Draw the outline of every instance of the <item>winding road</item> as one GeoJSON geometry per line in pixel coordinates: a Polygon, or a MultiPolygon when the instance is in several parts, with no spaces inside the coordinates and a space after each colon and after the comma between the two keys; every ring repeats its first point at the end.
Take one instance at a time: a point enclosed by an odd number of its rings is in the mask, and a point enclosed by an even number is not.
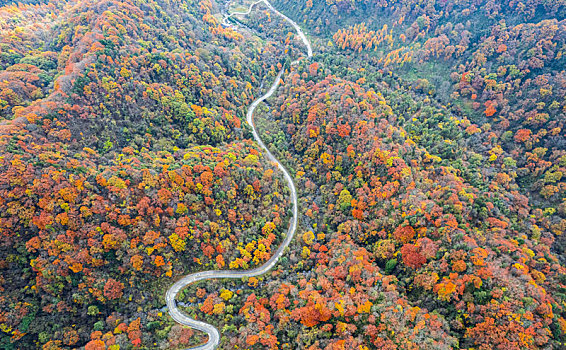
{"type": "MultiPolygon", "coordinates": [[[[223,25],[227,26],[231,26],[230,22],[229,21],[230,18],[236,15],[246,15],[250,14],[254,6],[261,2],[265,1],[263,0],[257,0],[257,1],[251,4],[246,12],[240,12],[236,11],[228,15],[224,16],[224,18],[222,22],[223,25]]],[[[229,0],[228,3],[230,2],[229,0]]]]}
{"type": "MultiPolygon", "coordinates": [[[[248,123],[251,127],[254,139],[265,152],[268,160],[277,164],[278,168],[282,171],[291,191],[291,199],[293,207],[293,213],[285,239],[269,260],[263,265],[250,270],[216,270],[204,271],[187,275],[172,285],[166,293],[166,301],[169,313],[174,320],[179,323],[207,333],[209,338],[206,343],[196,347],[190,348],[190,350],[211,350],[216,348],[220,341],[220,333],[215,327],[204,322],[192,319],[181,312],[176,305],[175,297],[186,286],[201,280],[230,278],[235,279],[261,275],[273,268],[294,237],[298,221],[298,213],[296,188],[290,174],[285,168],[269,150],[259,136],[253,120],[253,113],[259,104],[274,94],[280,83],[284,67],[278,74],[269,90],[250,105],[247,111],[246,118],[248,123]]],[[[225,17],[223,24],[227,25],[227,19],[234,15],[246,15],[250,13],[253,6],[263,1],[269,9],[280,16],[292,25],[307,48],[308,58],[312,57],[313,52],[310,42],[297,24],[292,20],[278,11],[266,0],[260,0],[251,4],[247,12],[243,13],[237,12],[225,17]]],[[[299,60],[291,62],[292,65],[298,64],[299,60]]]]}

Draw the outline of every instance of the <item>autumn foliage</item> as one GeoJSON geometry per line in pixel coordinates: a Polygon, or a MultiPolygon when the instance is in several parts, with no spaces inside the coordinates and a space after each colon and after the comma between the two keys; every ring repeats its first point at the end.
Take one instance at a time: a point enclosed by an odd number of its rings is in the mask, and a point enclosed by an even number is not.
{"type": "MultiPolygon", "coordinates": [[[[174,323],[164,308],[163,291],[182,275],[204,269],[253,269],[268,260],[286,234],[290,212],[289,191],[281,174],[255,143],[245,120],[248,105],[265,91],[281,68],[284,72],[280,90],[256,109],[255,122],[266,145],[289,169],[299,193],[299,224],[297,235],[274,268],[265,275],[231,281],[208,281],[188,287],[178,295],[179,308],[190,316],[219,326],[222,349],[559,349],[566,340],[566,272],[564,265],[566,218],[565,61],[566,33],[564,1],[303,0],[273,1],[273,5],[298,22],[311,40],[316,54],[308,60],[294,30],[260,3],[248,16],[237,16],[242,26],[222,26],[221,6],[211,1],[149,0],[58,1],[27,0],[0,6],[0,349],[184,349],[206,340],[199,333],[174,323]]],[[[228,10],[234,10],[250,3],[231,1],[228,10]]]]}

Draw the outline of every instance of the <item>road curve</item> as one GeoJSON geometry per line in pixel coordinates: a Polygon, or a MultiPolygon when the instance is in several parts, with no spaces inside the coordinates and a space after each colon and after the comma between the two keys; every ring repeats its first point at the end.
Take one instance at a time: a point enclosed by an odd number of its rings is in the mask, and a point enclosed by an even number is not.
{"type": "MultiPolygon", "coordinates": [[[[293,213],[286,236],[282,243],[268,261],[263,265],[250,270],[212,270],[199,272],[187,275],[172,285],[167,291],[165,297],[170,316],[177,322],[201,331],[207,333],[209,338],[207,342],[197,347],[190,348],[190,350],[210,350],[214,349],[219,345],[220,339],[220,332],[213,326],[204,322],[192,319],[181,312],[176,305],[175,296],[186,286],[201,280],[230,278],[235,279],[246,277],[251,277],[263,274],[272,269],[282,255],[285,249],[294,237],[296,231],[298,220],[298,210],[296,188],[292,179],[288,171],[269,150],[259,136],[253,120],[253,113],[259,104],[274,94],[280,83],[284,67],[278,74],[269,90],[263,95],[254,101],[249,107],[246,116],[246,120],[251,127],[253,136],[256,141],[264,151],[269,161],[276,163],[278,167],[283,173],[288,185],[291,190],[291,199],[293,207],[293,213]]],[[[294,27],[307,49],[307,57],[312,57],[313,52],[310,42],[297,24],[292,20],[278,11],[270,4],[268,0],[259,0],[251,5],[247,12],[243,13],[234,13],[225,18],[225,23],[229,17],[235,14],[249,14],[253,6],[260,2],[264,2],[269,9],[279,15],[294,27]]],[[[292,62],[292,65],[298,64],[298,60],[292,62]]]]}
{"type": "MultiPolygon", "coordinates": [[[[236,15],[246,15],[250,14],[254,6],[261,2],[265,1],[263,0],[257,0],[257,1],[251,4],[246,12],[240,12],[236,11],[228,15],[224,16],[222,23],[223,25],[227,26],[231,26],[230,22],[228,21],[229,19],[230,18],[236,15]]],[[[230,2],[229,0],[228,4],[230,2]]]]}

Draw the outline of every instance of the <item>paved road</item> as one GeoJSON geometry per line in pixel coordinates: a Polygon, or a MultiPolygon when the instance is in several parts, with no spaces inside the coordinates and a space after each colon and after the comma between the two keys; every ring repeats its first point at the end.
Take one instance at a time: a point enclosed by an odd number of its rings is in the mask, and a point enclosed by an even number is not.
{"type": "MultiPolygon", "coordinates": [[[[291,199],[293,207],[293,213],[285,239],[269,260],[262,266],[249,270],[215,270],[199,272],[185,276],[170,287],[166,294],[166,300],[169,313],[174,320],[179,323],[207,333],[209,338],[206,343],[196,347],[190,348],[190,350],[211,350],[216,348],[220,341],[220,332],[213,326],[204,322],[195,320],[187,316],[180,311],[177,306],[175,300],[176,295],[186,286],[201,280],[229,278],[238,279],[244,277],[250,277],[260,275],[265,273],[272,269],[282,255],[285,249],[290,243],[294,236],[296,231],[298,219],[297,199],[296,188],[290,175],[286,169],[268,149],[259,136],[253,120],[253,113],[259,104],[274,94],[281,81],[281,77],[284,71],[281,70],[270,88],[265,94],[254,101],[249,107],[246,116],[247,122],[251,127],[254,138],[264,151],[269,161],[276,163],[279,168],[283,173],[288,185],[291,190],[291,199]]],[[[312,56],[312,49],[311,44],[298,25],[292,20],[278,11],[266,0],[261,0],[252,4],[247,12],[235,14],[249,14],[253,6],[263,1],[269,9],[283,18],[294,27],[307,49],[307,54],[309,58],[312,56]]],[[[225,18],[225,24],[227,24],[227,18],[233,15],[233,14],[225,18]]],[[[294,65],[298,63],[298,60],[291,63],[294,65]]]]}
{"type": "MultiPolygon", "coordinates": [[[[250,14],[254,6],[261,2],[265,1],[263,0],[259,0],[251,4],[246,12],[240,12],[236,11],[228,15],[224,16],[222,23],[223,25],[227,26],[231,26],[231,24],[229,21],[230,18],[236,15],[246,15],[250,14]]],[[[227,4],[226,8],[227,10],[229,6],[227,4]]],[[[230,0],[228,3],[229,4],[230,0]]]]}

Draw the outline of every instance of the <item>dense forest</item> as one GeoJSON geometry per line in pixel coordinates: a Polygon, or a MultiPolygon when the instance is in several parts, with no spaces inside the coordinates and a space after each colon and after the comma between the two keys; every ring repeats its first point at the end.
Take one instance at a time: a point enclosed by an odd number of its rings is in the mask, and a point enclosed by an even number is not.
{"type": "Polygon", "coordinates": [[[314,56],[307,59],[304,46],[292,26],[262,3],[224,23],[226,13],[248,10],[253,0],[29,0],[0,6],[0,349],[183,349],[206,342],[206,335],[175,322],[168,313],[164,294],[175,281],[190,273],[208,270],[245,270],[263,265],[283,241],[291,215],[290,189],[281,172],[254,139],[246,118],[247,107],[267,90],[282,69],[282,85],[255,111],[255,124],[264,143],[290,172],[298,191],[299,224],[294,239],[273,270],[262,276],[230,280],[205,280],[188,286],[176,296],[181,309],[187,316],[213,324],[221,332],[221,349],[562,349],[566,341],[566,0],[523,0],[273,0],[272,5],[302,27],[313,46],[314,56]]]}

